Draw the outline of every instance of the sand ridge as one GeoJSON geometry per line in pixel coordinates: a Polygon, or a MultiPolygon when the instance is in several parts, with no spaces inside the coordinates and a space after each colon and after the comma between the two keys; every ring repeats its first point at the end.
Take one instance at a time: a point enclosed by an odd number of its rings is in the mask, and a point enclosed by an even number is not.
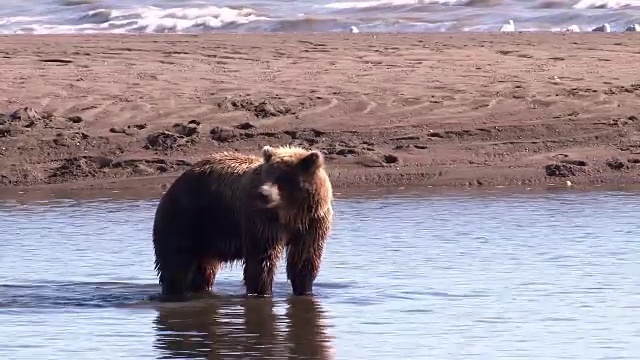
{"type": "Polygon", "coordinates": [[[193,162],[216,150],[234,150],[257,153],[263,145],[293,144],[322,150],[327,156],[330,175],[337,187],[415,185],[475,186],[562,183],[568,180],[577,185],[637,183],[640,166],[640,50],[640,38],[634,34],[360,34],[343,34],[87,35],[13,35],[0,37],[0,144],[0,187],[113,182],[123,179],[170,177],[180,173],[193,162]]]}

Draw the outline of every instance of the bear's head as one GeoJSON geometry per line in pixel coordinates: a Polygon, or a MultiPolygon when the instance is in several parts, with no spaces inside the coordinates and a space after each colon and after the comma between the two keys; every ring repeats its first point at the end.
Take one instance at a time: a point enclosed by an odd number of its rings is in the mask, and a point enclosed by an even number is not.
{"type": "Polygon", "coordinates": [[[288,146],[276,147],[265,146],[262,150],[263,165],[261,183],[258,189],[260,201],[266,208],[286,208],[292,210],[310,206],[318,206],[331,200],[332,192],[328,177],[325,170],[324,156],[320,152],[306,150],[302,148],[288,146]]]}

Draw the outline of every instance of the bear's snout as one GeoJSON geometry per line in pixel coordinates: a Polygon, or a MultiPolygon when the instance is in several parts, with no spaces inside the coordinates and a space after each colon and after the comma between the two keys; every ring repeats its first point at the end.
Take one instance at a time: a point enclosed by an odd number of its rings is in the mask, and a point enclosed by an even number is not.
{"type": "Polygon", "coordinates": [[[281,201],[277,185],[270,183],[268,183],[261,186],[258,191],[259,199],[265,207],[271,208],[275,207],[279,205],[281,201]]]}

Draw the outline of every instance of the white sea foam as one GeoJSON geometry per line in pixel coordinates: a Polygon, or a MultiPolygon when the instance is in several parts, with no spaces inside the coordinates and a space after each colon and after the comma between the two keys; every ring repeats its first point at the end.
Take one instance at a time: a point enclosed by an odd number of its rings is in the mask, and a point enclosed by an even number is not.
{"type": "Polygon", "coordinates": [[[200,8],[175,8],[163,9],[156,7],[139,7],[127,9],[100,9],[86,13],[77,20],[80,24],[73,25],[48,22],[43,23],[40,19],[28,19],[24,17],[18,21],[16,17],[5,19],[0,18],[0,25],[6,25],[0,32],[9,33],[58,33],[133,32],[162,33],[167,32],[187,32],[192,29],[215,29],[234,24],[244,24],[258,20],[268,20],[268,18],[256,15],[254,10],[248,8],[236,9],[225,7],[208,6],[200,8]]]}
{"type": "Polygon", "coordinates": [[[19,24],[32,23],[44,20],[47,18],[45,17],[33,17],[21,16],[18,16],[14,17],[0,17],[0,26],[6,26],[15,24],[19,24]]]}
{"type": "Polygon", "coordinates": [[[468,3],[469,0],[373,0],[369,1],[338,2],[330,3],[323,6],[327,8],[338,9],[360,9],[378,7],[387,7],[408,5],[429,4],[454,5],[459,5],[468,3]]]}
{"type": "Polygon", "coordinates": [[[575,9],[588,9],[599,8],[614,9],[626,7],[640,7],[640,0],[581,0],[572,7],[575,9]]]}
{"type": "MultiPolygon", "coordinates": [[[[324,5],[325,8],[340,9],[361,9],[379,7],[388,7],[410,5],[428,4],[451,5],[465,5],[473,2],[470,0],[365,0],[363,1],[353,1],[335,2],[324,5]]],[[[600,8],[615,9],[619,8],[640,6],[640,0],[580,0],[572,7],[575,9],[585,9],[600,8]]]]}

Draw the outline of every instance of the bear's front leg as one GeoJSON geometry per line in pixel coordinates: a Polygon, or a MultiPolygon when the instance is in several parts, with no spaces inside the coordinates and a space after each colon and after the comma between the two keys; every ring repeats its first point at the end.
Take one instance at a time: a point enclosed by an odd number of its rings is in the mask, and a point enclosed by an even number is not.
{"type": "Polygon", "coordinates": [[[315,244],[313,251],[309,251],[303,247],[298,245],[291,245],[288,250],[287,263],[287,276],[291,283],[293,294],[297,296],[308,295],[312,295],[313,291],[313,284],[319,272],[321,262],[322,250],[322,244],[315,244]],[[313,252],[312,256],[306,255],[313,252]]]}
{"type": "Polygon", "coordinates": [[[245,258],[244,273],[244,281],[247,295],[268,296],[272,296],[272,290],[273,282],[277,268],[277,264],[283,247],[277,246],[276,248],[260,251],[252,251],[247,253],[245,258]]]}
{"type": "Polygon", "coordinates": [[[287,276],[291,283],[293,294],[297,296],[308,295],[312,295],[313,289],[313,284],[319,272],[322,260],[326,239],[330,228],[320,220],[311,224],[317,225],[312,227],[306,233],[299,232],[290,240],[287,252],[287,276]]]}

